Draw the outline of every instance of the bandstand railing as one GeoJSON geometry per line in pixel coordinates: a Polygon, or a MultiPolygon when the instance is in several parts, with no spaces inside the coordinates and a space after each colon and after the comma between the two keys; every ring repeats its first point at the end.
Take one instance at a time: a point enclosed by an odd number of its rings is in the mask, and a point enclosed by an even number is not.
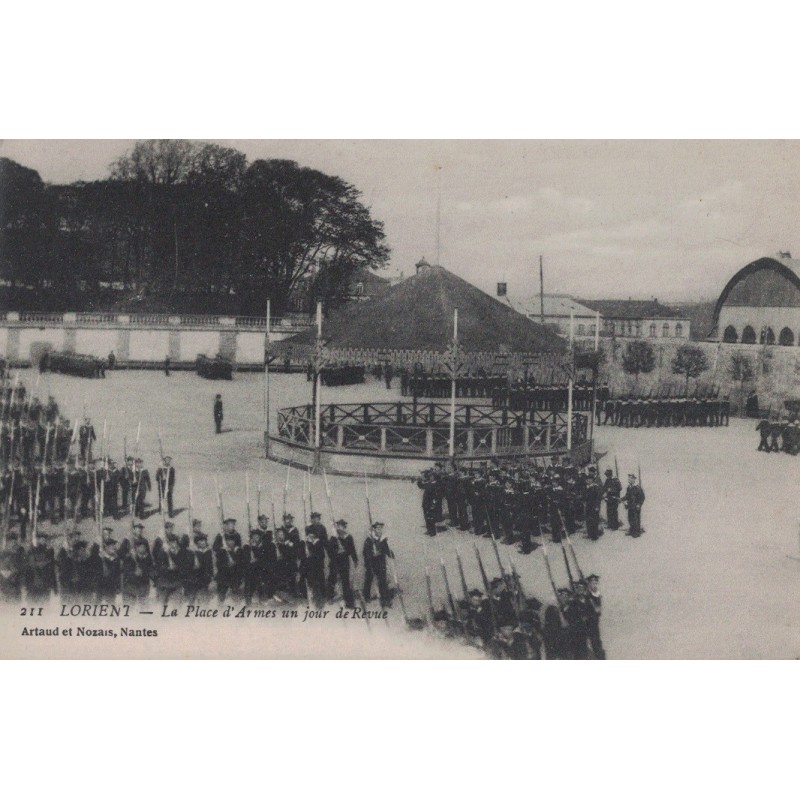
{"type": "MultiPolygon", "coordinates": [[[[320,445],[322,449],[337,452],[406,456],[446,456],[449,452],[450,405],[428,402],[424,403],[385,403],[328,405],[321,408],[320,445]]],[[[521,411],[477,405],[456,405],[455,452],[458,456],[475,458],[496,456],[548,454],[567,451],[567,414],[559,411],[521,411]]],[[[314,447],[314,408],[310,405],[279,409],[277,438],[287,443],[307,447],[314,447]]],[[[573,448],[587,443],[588,419],[586,414],[573,413],[572,442],[573,448]]]]}

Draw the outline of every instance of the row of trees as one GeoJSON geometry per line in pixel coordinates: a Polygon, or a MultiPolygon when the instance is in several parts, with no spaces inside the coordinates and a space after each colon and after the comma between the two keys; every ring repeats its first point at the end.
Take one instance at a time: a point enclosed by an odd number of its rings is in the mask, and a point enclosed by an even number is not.
{"type": "MultiPolygon", "coordinates": [[[[671,363],[671,369],[673,374],[682,376],[685,380],[686,390],[688,394],[689,380],[698,378],[709,369],[708,358],[701,347],[685,344],[679,346],[671,363]]],[[[656,365],[656,356],[653,346],[647,340],[636,340],[628,343],[625,351],[622,355],[622,367],[626,373],[634,376],[634,380],[638,382],[639,375],[652,373],[656,365]]],[[[729,378],[739,384],[742,391],[745,383],[752,381],[755,376],[754,366],[751,357],[743,353],[737,352],[732,354],[729,369],[729,378]]]]}
{"type": "Polygon", "coordinates": [[[337,177],[284,160],[257,160],[249,164],[243,152],[214,144],[176,140],[142,141],[111,165],[106,180],[47,186],[36,172],[7,159],[0,159],[0,275],[14,286],[30,286],[70,298],[81,289],[90,296],[99,294],[101,284],[121,286],[132,296],[180,305],[181,295],[206,296],[210,311],[223,297],[229,307],[232,296],[239,313],[263,314],[265,297],[270,296],[278,313],[302,285],[311,298],[336,303],[347,293],[352,276],[361,269],[385,267],[389,254],[381,221],[374,220],[356,188],[337,177]]]}

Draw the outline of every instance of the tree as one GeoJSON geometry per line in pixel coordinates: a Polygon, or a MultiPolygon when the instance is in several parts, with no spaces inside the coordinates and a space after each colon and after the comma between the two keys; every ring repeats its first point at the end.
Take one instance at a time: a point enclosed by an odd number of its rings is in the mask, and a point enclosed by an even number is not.
{"type": "Polygon", "coordinates": [[[684,375],[686,382],[686,391],[688,394],[689,378],[696,378],[708,369],[708,361],[704,352],[701,348],[693,345],[685,344],[679,347],[671,363],[673,374],[684,375]]]}
{"type": "Polygon", "coordinates": [[[244,181],[241,267],[234,281],[246,291],[256,285],[266,288],[279,310],[300,286],[307,285],[310,300],[324,300],[337,303],[347,291],[352,275],[361,268],[379,268],[386,264],[389,255],[381,222],[372,219],[370,212],[360,201],[360,192],[340,178],[299,166],[296,162],[283,160],[258,160],[249,166],[244,181]]]}
{"type": "Polygon", "coordinates": [[[745,383],[753,380],[755,373],[751,357],[747,354],[739,352],[733,352],[731,359],[731,363],[729,369],[730,378],[734,381],[739,383],[741,389],[743,390],[745,383]]]}
{"type": "Polygon", "coordinates": [[[622,356],[622,362],[623,370],[628,374],[634,375],[635,384],[638,384],[638,379],[640,374],[648,374],[654,370],[656,361],[654,350],[651,344],[644,340],[635,340],[628,343],[625,351],[622,356]]]}

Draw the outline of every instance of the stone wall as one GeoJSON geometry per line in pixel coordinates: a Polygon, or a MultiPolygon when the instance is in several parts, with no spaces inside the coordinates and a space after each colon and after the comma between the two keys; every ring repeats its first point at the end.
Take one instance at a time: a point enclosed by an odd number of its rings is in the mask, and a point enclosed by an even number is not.
{"type": "MultiPolygon", "coordinates": [[[[29,364],[37,353],[47,350],[75,352],[105,358],[113,351],[119,365],[134,363],[138,366],[160,366],[168,355],[175,366],[193,363],[199,354],[213,357],[219,354],[232,359],[240,367],[257,367],[263,364],[265,329],[239,328],[235,319],[225,319],[217,324],[200,325],[195,322],[183,325],[180,318],[170,318],[166,324],[161,320],[154,320],[153,324],[128,322],[126,318],[120,317],[105,324],[82,324],[75,314],[53,315],[53,319],[26,321],[13,312],[5,312],[0,319],[0,355],[13,364],[29,364]]],[[[270,337],[273,342],[287,338],[303,328],[285,326],[271,330],[270,337]]]]}
{"type": "MultiPolygon", "coordinates": [[[[800,347],[792,347],[730,344],[711,342],[690,342],[705,352],[710,368],[696,380],[690,381],[690,392],[696,384],[720,386],[721,395],[729,394],[736,408],[742,403],[742,389],[731,377],[732,355],[737,352],[749,355],[756,378],[744,386],[744,394],[755,388],[762,409],[772,405],[773,409],[781,407],[784,399],[800,398],[800,347]]],[[[658,386],[671,385],[676,389],[685,387],[685,378],[672,373],[671,364],[680,342],[653,342],[656,359],[656,366],[653,372],[647,375],[640,375],[636,383],[634,377],[625,373],[622,367],[622,358],[626,345],[622,343],[603,340],[600,346],[606,351],[607,359],[601,370],[601,381],[607,379],[614,395],[632,391],[655,392],[658,386]]]]}

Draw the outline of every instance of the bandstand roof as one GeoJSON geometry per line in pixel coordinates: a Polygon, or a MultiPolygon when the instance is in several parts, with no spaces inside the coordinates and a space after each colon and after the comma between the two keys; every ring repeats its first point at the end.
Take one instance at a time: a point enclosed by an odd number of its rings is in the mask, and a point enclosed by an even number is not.
{"type": "MultiPolygon", "coordinates": [[[[441,266],[426,265],[417,274],[388,289],[381,296],[357,306],[350,304],[339,309],[323,322],[323,339],[329,347],[341,349],[364,348],[387,351],[400,350],[444,351],[452,340],[454,308],[459,310],[458,333],[459,344],[467,353],[561,353],[567,348],[564,340],[552,331],[529,319],[441,266]]],[[[316,330],[308,330],[284,341],[281,345],[312,345],[316,337],[316,330]]]]}

